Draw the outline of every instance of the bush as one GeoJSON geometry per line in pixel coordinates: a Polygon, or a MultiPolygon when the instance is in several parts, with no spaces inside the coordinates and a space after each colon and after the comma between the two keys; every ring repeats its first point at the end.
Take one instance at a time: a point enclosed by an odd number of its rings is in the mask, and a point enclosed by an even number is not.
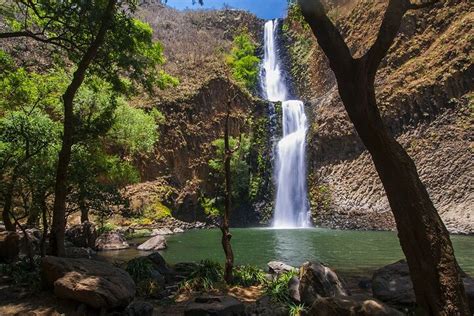
{"type": "Polygon", "coordinates": [[[144,215],[145,218],[148,218],[154,220],[160,220],[169,217],[171,217],[171,211],[167,206],[163,205],[160,201],[157,201],[145,208],[144,215]]]}
{"type": "Polygon", "coordinates": [[[288,285],[291,278],[297,275],[297,271],[292,271],[284,273],[279,275],[272,281],[267,284],[265,291],[266,295],[270,296],[272,300],[282,303],[289,304],[291,303],[291,298],[290,298],[288,285]]]}
{"type": "Polygon", "coordinates": [[[236,285],[244,286],[244,287],[257,285],[264,284],[266,281],[265,273],[260,269],[254,266],[248,265],[240,266],[234,268],[233,273],[233,278],[234,276],[233,283],[236,285]]]}
{"type": "Polygon", "coordinates": [[[234,79],[245,86],[248,90],[254,90],[258,79],[259,66],[260,60],[255,54],[256,46],[247,32],[244,32],[234,38],[233,46],[230,54],[227,56],[226,61],[231,68],[234,79]]]}
{"type": "Polygon", "coordinates": [[[203,260],[197,267],[182,284],[180,288],[195,291],[203,290],[205,291],[209,290],[214,289],[217,283],[223,282],[223,270],[222,266],[218,263],[210,260],[203,260]]]}
{"type": "Polygon", "coordinates": [[[15,263],[9,264],[0,264],[0,275],[8,276],[12,278],[14,284],[26,287],[34,292],[39,292],[41,289],[41,270],[40,266],[41,262],[41,257],[35,257],[32,265],[26,257],[21,260],[15,263]]]}
{"type": "Polygon", "coordinates": [[[132,278],[137,284],[140,282],[145,280],[149,278],[151,274],[153,266],[150,260],[149,261],[146,257],[144,258],[139,258],[141,257],[130,260],[129,262],[128,262],[125,270],[129,273],[132,278]]]}
{"type": "Polygon", "coordinates": [[[289,315],[292,316],[300,316],[302,313],[307,311],[306,306],[303,304],[290,304],[289,307],[289,315]]]}
{"type": "Polygon", "coordinates": [[[102,235],[100,234],[111,232],[116,230],[117,228],[117,226],[115,224],[106,222],[108,223],[103,223],[98,229],[97,231],[98,235],[102,235]]]}

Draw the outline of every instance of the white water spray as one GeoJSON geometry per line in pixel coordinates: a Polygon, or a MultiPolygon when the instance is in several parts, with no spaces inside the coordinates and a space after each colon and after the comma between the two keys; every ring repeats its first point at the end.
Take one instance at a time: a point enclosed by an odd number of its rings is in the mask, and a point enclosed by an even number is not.
{"type": "Polygon", "coordinates": [[[276,38],[278,20],[270,20],[265,23],[264,44],[264,57],[261,84],[266,97],[269,101],[282,101],[282,122],[283,136],[277,145],[277,168],[276,172],[277,182],[277,192],[273,225],[277,228],[309,227],[309,210],[306,189],[305,141],[307,129],[307,121],[303,102],[298,100],[287,100],[288,90],[285,84],[279,59],[276,38]]]}

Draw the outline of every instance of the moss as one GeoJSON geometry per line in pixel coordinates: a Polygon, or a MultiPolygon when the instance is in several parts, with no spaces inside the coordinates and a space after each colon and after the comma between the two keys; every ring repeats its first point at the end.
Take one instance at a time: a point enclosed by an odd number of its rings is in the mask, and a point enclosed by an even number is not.
{"type": "Polygon", "coordinates": [[[145,208],[144,213],[144,217],[147,218],[154,220],[160,220],[166,218],[171,217],[171,211],[168,207],[161,203],[161,201],[155,201],[154,203],[145,208]]]}

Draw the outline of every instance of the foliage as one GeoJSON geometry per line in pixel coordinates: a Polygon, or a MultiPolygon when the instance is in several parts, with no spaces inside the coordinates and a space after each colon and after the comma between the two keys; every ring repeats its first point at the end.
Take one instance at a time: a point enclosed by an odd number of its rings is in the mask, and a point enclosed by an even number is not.
{"type": "MultiPolygon", "coordinates": [[[[232,156],[231,161],[231,173],[233,185],[232,188],[232,195],[234,199],[246,198],[248,194],[248,189],[250,177],[249,170],[249,166],[247,161],[250,148],[250,138],[244,134],[238,139],[233,137],[229,137],[229,142],[230,148],[239,148],[232,156]]],[[[217,139],[211,143],[214,146],[216,158],[209,160],[209,165],[213,173],[212,175],[217,178],[222,179],[224,178],[224,139],[217,139]]],[[[223,190],[223,185],[220,189],[223,190]]],[[[223,184],[223,181],[219,182],[223,184]]]]}
{"type": "Polygon", "coordinates": [[[151,220],[160,220],[169,217],[171,217],[171,211],[168,207],[164,205],[159,201],[155,201],[155,202],[145,208],[143,216],[151,220]]]}
{"type": "Polygon", "coordinates": [[[260,60],[256,55],[256,45],[251,38],[247,31],[245,31],[234,38],[232,49],[230,54],[226,58],[227,64],[231,67],[233,76],[235,80],[243,85],[250,90],[254,90],[258,79],[259,67],[260,60]]]}
{"type": "Polygon", "coordinates": [[[163,120],[163,116],[156,110],[149,114],[145,113],[142,109],[134,108],[130,106],[123,101],[121,101],[115,113],[115,120],[113,125],[108,134],[108,137],[118,146],[124,150],[125,154],[131,155],[135,155],[139,153],[150,153],[153,149],[154,145],[158,138],[157,123],[163,120]]]}
{"type": "Polygon", "coordinates": [[[293,304],[289,304],[289,315],[292,316],[299,316],[303,314],[303,313],[307,311],[307,309],[305,305],[303,304],[295,304],[291,303],[293,304]]]}
{"type": "MultiPolygon", "coordinates": [[[[151,91],[156,87],[164,88],[169,85],[177,85],[176,79],[156,68],[164,63],[163,48],[161,44],[153,41],[152,30],[150,26],[132,17],[137,8],[135,0],[119,1],[112,15],[105,41],[99,48],[97,55],[89,68],[89,73],[97,75],[113,85],[114,90],[126,93],[135,92],[140,85],[151,91]]],[[[7,31],[20,32],[39,41],[60,49],[62,53],[67,55],[68,59],[77,65],[82,58],[86,50],[92,43],[102,23],[103,16],[109,3],[107,0],[89,1],[72,0],[64,1],[41,0],[35,1],[19,0],[14,2],[7,2],[1,7],[7,31]]]]}
{"type": "Polygon", "coordinates": [[[201,207],[205,210],[204,211],[205,214],[212,217],[216,217],[220,215],[220,209],[216,206],[217,204],[217,198],[207,198],[203,196],[199,199],[201,207]]]}
{"type": "Polygon", "coordinates": [[[290,298],[288,285],[291,278],[297,275],[297,271],[291,271],[284,273],[280,274],[273,280],[266,285],[265,293],[269,296],[275,301],[287,304],[291,303],[291,298],[290,298]]]}
{"type": "Polygon", "coordinates": [[[151,261],[146,258],[139,257],[134,259],[133,259],[128,262],[125,270],[129,273],[132,278],[137,284],[140,282],[145,280],[149,278],[151,274],[153,266],[151,261]]]}
{"type": "Polygon", "coordinates": [[[203,260],[183,283],[181,284],[181,288],[193,291],[205,290],[206,291],[215,288],[217,282],[218,283],[223,282],[223,269],[221,265],[217,262],[209,260],[203,260]]]}
{"type": "Polygon", "coordinates": [[[233,274],[233,282],[234,284],[246,287],[251,286],[263,284],[266,282],[266,277],[264,271],[255,266],[247,265],[242,266],[234,267],[233,274]]]}
{"type": "Polygon", "coordinates": [[[147,297],[154,296],[161,288],[158,282],[152,277],[153,265],[151,261],[146,257],[139,257],[129,261],[126,266],[126,270],[130,275],[136,284],[137,288],[138,295],[147,297]]]}
{"type": "Polygon", "coordinates": [[[0,274],[6,276],[11,277],[14,284],[24,286],[34,292],[38,292],[42,289],[41,270],[41,257],[35,257],[32,265],[26,257],[21,260],[14,263],[8,264],[0,264],[0,274]]]}
{"type": "Polygon", "coordinates": [[[118,227],[114,224],[112,223],[99,221],[99,227],[97,230],[98,235],[102,235],[101,234],[115,231],[118,227]]]}

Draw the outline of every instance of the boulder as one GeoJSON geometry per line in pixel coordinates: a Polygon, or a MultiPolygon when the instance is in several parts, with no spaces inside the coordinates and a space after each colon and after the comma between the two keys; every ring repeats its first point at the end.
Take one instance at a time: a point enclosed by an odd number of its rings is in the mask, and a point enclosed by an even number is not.
{"type": "Polygon", "coordinates": [[[90,248],[94,248],[97,237],[97,232],[94,224],[87,221],[80,224],[72,226],[72,227],[66,230],[66,237],[73,245],[77,247],[90,248]]]}
{"type": "Polygon", "coordinates": [[[125,315],[128,316],[151,316],[153,315],[153,311],[154,309],[152,304],[146,302],[140,301],[134,301],[128,305],[125,311],[125,315]]]}
{"type": "Polygon", "coordinates": [[[169,228],[161,228],[157,229],[153,229],[151,235],[151,236],[164,235],[169,235],[173,234],[173,230],[172,232],[169,228]]]}
{"type": "Polygon", "coordinates": [[[337,297],[321,297],[315,300],[307,314],[307,315],[322,316],[375,316],[373,315],[382,316],[403,316],[404,314],[387,306],[380,302],[369,297],[343,296],[337,297]]]}
{"type": "Polygon", "coordinates": [[[249,305],[246,310],[246,315],[272,316],[288,316],[289,314],[288,305],[271,299],[269,296],[263,296],[257,300],[254,304],[249,305]]]}
{"type": "MultiPolygon", "coordinates": [[[[412,282],[410,277],[410,273],[408,265],[404,259],[383,267],[379,269],[373,274],[372,281],[372,291],[374,297],[392,306],[399,308],[414,308],[416,304],[416,300],[412,282]]],[[[474,279],[468,276],[463,272],[463,281],[471,310],[474,310],[474,279]]]]}
{"type": "Polygon", "coordinates": [[[292,271],[297,271],[297,269],[296,268],[282,262],[278,261],[270,261],[272,262],[268,262],[267,264],[269,268],[269,272],[272,274],[279,274],[292,271]]]}
{"type": "Polygon", "coordinates": [[[158,252],[155,252],[151,254],[146,257],[152,262],[154,269],[164,275],[172,273],[171,269],[170,269],[165,260],[158,252]]]}
{"type": "Polygon", "coordinates": [[[205,316],[209,315],[218,316],[245,315],[245,308],[243,303],[234,298],[230,296],[200,296],[191,301],[186,307],[184,314],[186,316],[205,316]]]}
{"type": "Polygon", "coordinates": [[[301,302],[301,298],[299,290],[300,282],[299,278],[295,276],[294,276],[289,280],[288,287],[289,295],[292,301],[296,303],[300,303],[301,302]]]}
{"type": "Polygon", "coordinates": [[[7,263],[12,262],[18,257],[20,248],[20,239],[19,235],[15,232],[5,231],[0,231],[0,262],[5,262],[7,263]]]}
{"type": "Polygon", "coordinates": [[[179,228],[174,228],[172,232],[175,233],[184,233],[184,230],[183,229],[178,227],[179,228]]]}
{"type": "Polygon", "coordinates": [[[95,245],[95,249],[98,250],[117,250],[130,248],[128,243],[123,236],[123,235],[117,232],[109,232],[101,235],[96,239],[95,245]]]}
{"type": "Polygon", "coordinates": [[[300,280],[299,291],[302,303],[311,306],[316,299],[322,297],[344,296],[348,295],[336,273],[322,263],[314,261],[316,262],[307,262],[303,264],[300,270],[300,280]]]}
{"type": "Polygon", "coordinates": [[[70,258],[82,258],[91,259],[96,253],[96,252],[89,248],[77,247],[69,247],[65,248],[65,257],[70,258]]]}
{"type": "Polygon", "coordinates": [[[76,301],[98,309],[111,309],[126,306],[133,298],[135,294],[135,284],[131,277],[125,271],[107,263],[85,259],[76,259],[53,257],[45,257],[42,261],[41,267],[44,282],[46,286],[53,288],[56,296],[63,299],[68,299],[76,301]]]}
{"type": "Polygon", "coordinates": [[[166,248],[167,247],[165,238],[161,235],[157,235],[147,240],[147,241],[137,247],[138,250],[150,251],[155,250],[161,250],[166,248]]]}

